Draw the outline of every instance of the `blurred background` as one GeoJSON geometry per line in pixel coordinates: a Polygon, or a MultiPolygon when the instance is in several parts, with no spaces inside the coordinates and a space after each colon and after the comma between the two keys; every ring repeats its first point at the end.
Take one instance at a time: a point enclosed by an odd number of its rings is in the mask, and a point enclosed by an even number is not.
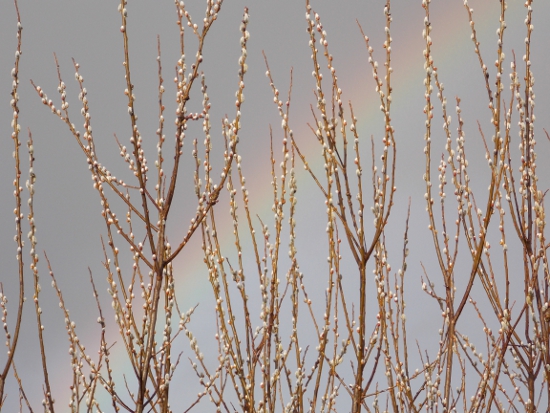
{"type": "MultiPolygon", "coordinates": [[[[20,109],[21,139],[25,142],[27,127],[32,131],[35,150],[36,193],[35,198],[38,249],[47,253],[80,336],[93,355],[99,343],[96,307],[89,281],[88,268],[92,271],[110,324],[110,343],[118,340],[110,307],[100,236],[105,234],[99,199],[92,186],[85,158],[68,128],[43,105],[29,82],[32,78],[59,107],[58,82],[53,53],[57,53],[74,123],[82,130],[78,93],[71,57],[77,61],[87,89],[95,139],[100,159],[114,174],[132,182],[113,136],[128,146],[131,130],[124,93],[123,48],[117,2],[61,0],[46,2],[20,0],[19,5],[24,30],[20,71],[20,109]]],[[[269,227],[273,225],[269,129],[272,124],[275,152],[280,160],[282,133],[262,54],[266,53],[274,80],[285,102],[293,68],[290,126],[314,170],[322,172],[321,148],[307,124],[314,122],[310,108],[315,102],[304,2],[292,0],[246,2],[237,0],[225,2],[205,42],[203,67],[210,97],[215,167],[221,165],[223,145],[221,118],[235,116],[235,92],[238,86],[239,27],[245,5],[249,7],[248,71],[246,75],[240,148],[252,209],[269,227]]],[[[400,266],[407,207],[411,200],[407,289],[409,340],[418,339],[419,347],[437,351],[440,308],[421,291],[422,263],[437,285],[439,272],[432,245],[424,199],[424,130],[423,9],[420,1],[397,0],[392,3],[393,122],[397,144],[397,190],[395,206],[386,233],[391,262],[396,269],[400,266]]],[[[368,36],[381,69],[385,58],[383,2],[368,0],[313,0],[312,7],[321,16],[345,101],[351,101],[358,120],[365,160],[370,160],[370,136],[380,148],[384,130],[365,45],[356,22],[360,23],[368,36]]],[[[470,168],[479,205],[484,205],[490,176],[477,123],[490,135],[490,115],[484,81],[470,36],[468,17],[462,1],[432,2],[433,54],[453,117],[452,130],[456,134],[455,95],[461,98],[470,168]]],[[[174,110],[174,67],[180,53],[174,1],[131,0],[128,5],[130,57],[139,127],[152,164],[155,151],[158,118],[157,34],[161,42],[166,108],[166,159],[172,148],[174,110]]],[[[9,300],[8,326],[13,329],[18,293],[13,194],[14,164],[12,156],[10,93],[17,21],[13,1],[0,2],[0,259],[0,281],[9,300]]],[[[323,306],[326,283],[326,217],[323,197],[298,160],[297,254],[309,293],[323,306]]],[[[184,310],[199,304],[189,328],[197,335],[202,351],[215,362],[216,351],[213,301],[197,236],[175,261],[179,307],[184,310]]],[[[71,371],[64,320],[42,254],[39,269],[43,288],[41,298],[49,367],[57,408],[62,412],[69,400],[71,371]]],[[[541,1],[534,5],[534,36],[531,46],[533,71],[536,78],[536,104],[540,186],[548,188],[548,142],[542,130],[550,127],[546,114],[550,108],[550,61],[548,56],[550,3],[541,1]]],[[[27,394],[36,409],[43,398],[32,291],[32,274],[27,270],[24,326],[15,360],[27,394]]],[[[188,132],[179,190],[169,236],[175,245],[186,231],[196,206],[192,185],[191,139],[203,140],[200,123],[188,132]]],[[[500,1],[470,1],[483,56],[494,80],[500,1]]],[[[508,2],[506,41],[505,83],[514,49],[522,79],[526,12],[522,0],[508,2]]],[[[194,357],[184,337],[179,340],[183,359],[178,374],[182,390],[170,405],[179,411],[185,410],[200,388],[186,360],[194,357]]],[[[218,215],[228,257],[235,254],[227,199],[221,198],[218,215]]],[[[437,167],[445,142],[439,106],[435,103],[433,167],[437,167]]],[[[15,378],[8,376],[6,411],[16,411],[20,402],[15,378]]],[[[196,23],[204,16],[204,2],[194,0],[186,6],[196,23]]],[[[113,346],[113,358],[124,372],[125,353],[122,344],[113,346]]],[[[188,57],[196,53],[196,37],[186,31],[188,57]]],[[[357,287],[352,261],[347,272],[350,290],[357,287]]],[[[200,111],[201,94],[194,94],[188,110],[200,111]]],[[[23,182],[27,174],[26,146],[21,145],[23,182]]],[[[475,317],[463,317],[463,323],[475,323],[475,317]]],[[[26,269],[29,263],[28,247],[24,254],[26,269]]],[[[6,359],[5,349],[0,354],[1,367],[6,359]]],[[[470,273],[466,267],[462,278],[467,279],[470,273]]],[[[509,101],[507,82],[504,94],[509,101]]],[[[449,212],[456,208],[450,201],[449,212]]]]}

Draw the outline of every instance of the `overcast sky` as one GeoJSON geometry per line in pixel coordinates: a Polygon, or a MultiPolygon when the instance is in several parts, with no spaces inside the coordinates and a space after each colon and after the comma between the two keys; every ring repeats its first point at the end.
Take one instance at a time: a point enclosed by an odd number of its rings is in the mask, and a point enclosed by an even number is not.
{"type": "MultiPolygon", "coordinates": [[[[35,143],[37,185],[35,203],[39,250],[47,252],[65,295],[67,305],[93,347],[96,312],[88,281],[88,266],[93,272],[101,294],[107,296],[100,240],[104,230],[97,193],[93,190],[84,155],[63,123],[42,105],[28,80],[40,85],[54,102],[58,102],[56,69],[53,54],[57,54],[76,126],[82,129],[72,58],[79,63],[89,95],[95,139],[103,163],[122,175],[126,174],[113,134],[127,144],[130,134],[123,68],[123,50],[117,2],[61,0],[46,2],[21,0],[19,5],[24,29],[20,75],[22,141],[30,127],[35,143]]],[[[239,26],[245,5],[250,8],[250,36],[241,140],[244,173],[248,178],[253,210],[272,225],[269,165],[269,124],[273,126],[275,141],[280,146],[281,124],[266,77],[262,51],[266,52],[277,87],[285,97],[292,67],[294,78],[290,123],[312,164],[320,168],[320,148],[306,124],[313,121],[309,105],[314,103],[312,69],[303,1],[294,0],[262,1],[226,0],[206,41],[203,66],[212,104],[214,146],[223,147],[219,120],[225,114],[233,118],[239,54],[239,26]]],[[[388,231],[389,244],[395,248],[394,264],[397,269],[408,200],[412,198],[411,238],[408,278],[411,334],[422,340],[438,331],[425,322],[430,313],[437,322],[438,306],[428,303],[420,289],[421,262],[437,276],[423,198],[424,145],[422,32],[424,15],[420,0],[397,0],[392,3],[392,62],[394,70],[393,119],[398,147],[397,192],[396,205],[388,231]]],[[[345,99],[353,102],[365,150],[369,150],[371,134],[379,143],[383,135],[383,120],[380,114],[364,43],[355,20],[359,21],[370,38],[377,59],[383,61],[384,19],[382,2],[371,0],[313,0],[313,7],[322,17],[345,99]]],[[[484,193],[489,177],[476,121],[488,129],[490,119],[482,75],[471,42],[467,15],[460,1],[446,0],[432,4],[434,56],[450,102],[460,95],[469,145],[480,204],[485,202],[484,193]]],[[[131,0],[127,6],[129,15],[130,58],[141,134],[151,155],[156,143],[157,113],[157,35],[160,35],[168,112],[168,127],[173,126],[173,69],[178,57],[178,31],[173,0],[131,0]]],[[[17,301],[12,184],[14,173],[12,157],[10,91],[16,41],[16,16],[12,1],[0,2],[0,226],[0,280],[9,299],[9,326],[13,327],[17,301]]],[[[300,172],[298,203],[298,248],[302,255],[302,270],[311,280],[311,289],[321,295],[325,284],[315,285],[314,274],[325,271],[326,244],[323,200],[310,177],[300,172]]],[[[548,143],[541,130],[550,128],[546,115],[550,109],[550,61],[546,53],[550,38],[550,3],[534,3],[533,71],[537,80],[536,133],[539,143],[539,160],[549,159],[548,143]]],[[[211,295],[197,241],[176,262],[183,308],[200,303],[197,323],[190,327],[207,341],[213,338],[213,320],[209,320],[211,295]]],[[[59,409],[66,406],[70,373],[67,339],[54,291],[45,287],[42,295],[49,359],[59,409]]],[[[31,373],[38,368],[38,355],[33,311],[30,299],[26,304],[25,328],[15,362],[37,409],[40,398],[41,375],[31,373]]],[[[494,76],[494,66],[499,2],[471,1],[484,57],[494,76]]],[[[512,0],[509,4],[505,42],[507,80],[513,48],[520,60],[524,52],[524,2],[512,0]]],[[[185,230],[195,206],[180,195],[181,223],[172,228],[174,236],[185,230]]],[[[6,411],[14,411],[19,403],[14,378],[9,376],[6,411]]],[[[196,22],[203,20],[203,1],[189,1],[189,10],[196,22]]],[[[435,123],[434,135],[439,134],[440,142],[436,144],[436,159],[444,148],[440,117],[435,123]]],[[[42,258],[40,272],[43,287],[51,284],[42,258]]],[[[548,169],[538,172],[544,187],[548,187],[548,169]]],[[[190,189],[191,175],[182,181],[183,191],[190,189]]],[[[30,298],[32,281],[28,273],[26,296],[30,298]]],[[[228,203],[220,203],[221,210],[227,219],[228,203]]],[[[189,50],[194,52],[195,42],[189,33],[189,50]]],[[[200,100],[191,103],[191,110],[200,110],[200,100]]],[[[184,358],[192,355],[183,341],[184,358]]],[[[24,254],[26,269],[29,262],[28,250],[24,254]]],[[[27,157],[24,144],[21,152],[26,163],[27,157]]],[[[0,366],[5,361],[5,352],[0,355],[0,366]]],[[[538,168],[547,168],[543,160],[538,168]]]]}

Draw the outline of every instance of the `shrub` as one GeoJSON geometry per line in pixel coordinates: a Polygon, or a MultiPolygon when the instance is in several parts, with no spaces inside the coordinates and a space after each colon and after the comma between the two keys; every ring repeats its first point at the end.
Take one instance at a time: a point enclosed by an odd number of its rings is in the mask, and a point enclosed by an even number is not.
{"type": "MultiPolygon", "coordinates": [[[[88,268],[89,282],[82,282],[82,262],[73,262],[71,254],[57,252],[42,265],[36,233],[42,224],[34,209],[41,190],[62,181],[42,182],[34,159],[42,156],[33,142],[46,139],[46,129],[28,130],[27,155],[21,148],[23,138],[20,65],[25,65],[23,21],[16,0],[17,40],[11,95],[17,268],[2,277],[2,310],[7,349],[0,372],[0,406],[26,405],[29,410],[41,385],[44,411],[66,410],[64,402],[54,402],[64,370],[70,377],[70,411],[149,411],[200,410],[257,412],[350,411],[542,411],[550,399],[550,307],[544,196],[547,184],[537,168],[536,134],[550,135],[535,123],[533,4],[527,0],[520,64],[508,46],[507,25],[515,25],[518,14],[501,1],[498,10],[497,60],[488,65],[470,4],[463,2],[482,85],[476,97],[486,105],[491,122],[478,121],[478,132],[471,124],[472,111],[456,96],[454,116],[450,112],[440,70],[429,0],[423,0],[423,60],[424,96],[422,126],[400,131],[394,109],[398,102],[394,70],[393,9],[389,0],[383,5],[383,39],[370,39],[358,23],[372,76],[380,119],[368,132],[337,74],[338,62],[321,17],[308,0],[304,4],[315,100],[308,123],[290,109],[297,82],[291,69],[288,87],[280,85],[267,53],[263,53],[267,80],[282,132],[269,131],[269,152],[262,154],[261,144],[248,138],[245,96],[268,94],[248,85],[250,11],[245,7],[234,43],[241,49],[226,77],[212,82],[235,91],[235,100],[222,110],[221,139],[214,138],[216,110],[207,85],[212,66],[227,63],[208,49],[218,21],[228,6],[221,0],[207,0],[202,22],[193,6],[175,1],[179,39],[173,86],[166,86],[160,36],[157,42],[155,108],[140,105],[136,99],[142,67],[134,62],[132,22],[126,0],[118,8],[123,49],[124,119],[130,126],[130,139],[114,137],[122,161],[108,158],[102,125],[95,130],[94,97],[87,89],[86,68],[73,60],[75,94],[62,74],[68,69],[55,58],[58,93],[31,81],[37,99],[62,122],[84,156],[101,206],[99,217],[86,218],[70,205],[75,195],[56,201],[72,215],[64,217],[61,229],[99,218],[104,226],[99,239],[109,295],[103,295],[95,269],[88,268]],[[406,138],[424,133],[424,197],[428,230],[419,231],[407,187],[400,194],[399,181],[414,170],[408,149],[399,149],[406,138]],[[57,319],[39,285],[48,270],[67,333],[70,367],[49,357],[61,343],[59,335],[48,338],[48,321],[57,319]],[[209,312],[193,296],[197,288],[187,277],[190,259],[199,254],[204,264],[199,275],[210,283],[209,312]],[[273,216],[261,211],[246,175],[262,178],[273,216]],[[80,286],[68,295],[57,275],[56,265],[64,265],[80,286]],[[171,109],[175,112],[174,139],[165,139],[171,128],[164,120],[171,109]],[[261,174],[254,157],[268,160],[270,177],[261,174]],[[31,290],[36,322],[24,318],[33,305],[24,301],[31,290]],[[20,369],[37,355],[37,374],[20,369]],[[423,244],[428,234],[433,247],[426,262],[423,244]],[[319,144],[315,155],[307,145],[308,138],[319,144]],[[31,328],[38,347],[27,347],[31,328]],[[8,306],[7,296],[15,293],[17,304],[8,306]],[[432,126],[441,116],[443,133],[432,126]],[[82,338],[81,322],[92,336],[82,338]],[[72,305],[84,308],[76,314],[68,312],[72,305]],[[479,144],[465,139],[474,133],[479,144]],[[30,246],[23,245],[27,229],[30,246]],[[175,102],[164,97],[174,92],[175,102]]],[[[77,241],[86,247],[97,241],[96,232],[77,241]]],[[[413,186],[412,201],[418,205],[421,198],[413,186]]],[[[109,100],[97,110],[109,113],[109,100]]],[[[112,90],[107,97],[120,104],[112,90]]],[[[32,76],[43,75],[42,66],[32,76]]]]}

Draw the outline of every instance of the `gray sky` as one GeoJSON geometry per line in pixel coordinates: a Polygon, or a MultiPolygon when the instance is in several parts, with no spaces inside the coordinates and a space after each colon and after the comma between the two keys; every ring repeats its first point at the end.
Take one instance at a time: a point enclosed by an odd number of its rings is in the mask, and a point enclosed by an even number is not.
{"type": "MultiPolygon", "coordinates": [[[[39,250],[48,254],[73,316],[94,349],[96,310],[88,283],[88,266],[93,271],[100,293],[107,297],[100,242],[104,230],[98,197],[93,189],[84,156],[66,127],[43,106],[30,84],[30,79],[43,88],[54,102],[58,102],[56,69],[52,53],[57,54],[71,105],[73,121],[82,129],[71,57],[79,63],[89,95],[95,139],[102,162],[121,176],[128,176],[112,134],[128,144],[130,129],[125,100],[122,46],[117,2],[60,0],[53,2],[19,1],[24,30],[20,77],[20,121],[23,131],[30,127],[35,143],[37,185],[35,203],[39,250]]],[[[266,52],[277,87],[286,96],[291,66],[295,69],[290,123],[310,160],[319,157],[320,149],[306,124],[313,121],[309,106],[314,103],[312,69],[302,0],[256,1],[226,0],[206,42],[204,69],[212,103],[213,135],[218,149],[223,146],[219,119],[226,113],[233,118],[240,36],[239,26],[244,6],[250,8],[249,72],[246,77],[241,140],[244,174],[249,178],[252,207],[267,222],[272,223],[269,183],[269,127],[272,123],[279,154],[282,132],[263,64],[262,50],[266,52]]],[[[423,11],[420,1],[397,0],[392,3],[393,24],[392,28],[394,77],[393,116],[398,147],[397,197],[388,236],[393,265],[399,267],[407,201],[412,198],[408,285],[410,332],[429,348],[427,337],[435,337],[439,327],[438,306],[426,300],[420,289],[421,262],[438,278],[423,200],[424,142],[422,44],[423,11]],[[431,314],[434,324],[425,322],[431,314]]],[[[323,20],[345,98],[353,102],[366,152],[370,147],[370,134],[380,143],[384,129],[365,48],[355,20],[359,21],[370,38],[377,60],[383,61],[383,16],[381,2],[316,0],[312,4],[323,20]]],[[[454,96],[461,96],[472,168],[478,185],[479,203],[485,203],[484,193],[489,177],[476,121],[488,130],[489,118],[483,81],[470,38],[467,16],[460,1],[435,2],[432,9],[434,57],[445,85],[450,108],[454,108],[454,96]]],[[[155,149],[157,121],[157,34],[161,40],[167,107],[167,141],[171,144],[174,107],[173,68],[178,57],[178,40],[174,2],[133,0],[128,4],[131,63],[140,130],[150,154],[155,149]]],[[[9,299],[9,326],[13,326],[17,301],[12,184],[14,173],[10,132],[10,76],[16,45],[16,18],[12,1],[0,3],[0,137],[0,205],[1,263],[0,280],[9,299]]],[[[298,207],[298,249],[306,278],[325,272],[326,243],[323,201],[311,179],[300,171],[298,207]]],[[[44,260],[40,262],[43,305],[49,361],[55,389],[58,409],[65,407],[69,397],[67,382],[70,372],[67,337],[44,260]]],[[[548,172],[543,160],[550,154],[541,128],[550,128],[544,115],[550,108],[550,61],[545,52],[549,39],[550,4],[546,2],[535,3],[533,69],[537,80],[536,133],[538,137],[542,187],[548,187],[548,172]]],[[[211,297],[197,241],[177,260],[184,309],[201,302],[193,329],[207,343],[212,340],[214,324],[210,319],[211,297]]],[[[31,293],[32,281],[28,273],[25,327],[15,362],[36,408],[40,400],[41,376],[33,373],[39,366],[31,293]]],[[[480,1],[471,1],[485,59],[489,63],[496,58],[497,7],[480,1]]],[[[512,0],[509,4],[505,70],[507,82],[513,47],[520,61],[523,52],[525,10],[522,1],[512,0]]],[[[195,206],[178,197],[182,225],[174,225],[174,238],[186,228],[195,206]]],[[[13,411],[19,403],[13,376],[9,376],[6,411],[13,411]]],[[[203,17],[203,1],[189,1],[189,11],[197,22],[203,17]]],[[[434,136],[441,137],[433,153],[437,155],[444,149],[440,117],[434,123],[434,136]]],[[[310,290],[322,296],[325,285],[312,279],[310,290]]],[[[189,173],[182,183],[184,192],[192,187],[189,173]]],[[[183,339],[184,358],[192,355],[183,339]]],[[[196,46],[189,33],[189,51],[196,46]]],[[[227,218],[227,203],[219,205],[227,218]]],[[[28,250],[24,254],[26,269],[29,262],[28,250]]],[[[457,131],[454,109],[452,130],[457,131]]],[[[21,152],[26,163],[27,157],[24,144],[21,152]]],[[[200,99],[190,106],[198,110],[200,99]]],[[[321,171],[321,162],[311,162],[321,171]]],[[[5,351],[0,356],[0,366],[5,359],[5,351]]],[[[190,140],[185,148],[191,150],[190,140]]]]}

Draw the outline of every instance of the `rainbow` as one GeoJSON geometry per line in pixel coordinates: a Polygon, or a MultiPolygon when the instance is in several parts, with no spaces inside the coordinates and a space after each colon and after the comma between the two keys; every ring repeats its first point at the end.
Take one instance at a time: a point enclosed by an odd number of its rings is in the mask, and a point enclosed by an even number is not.
{"type": "MultiPolygon", "coordinates": [[[[392,65],[395,69],[393,80],[394,97],[393,116],[394,120],[406,115],[404,106],[399,106],[399,97],[406,100],[413,96],[422,99],[423,93],[422,79],[424,75],[422,50],[421,21],[414,21],[399,34],[401,40],[397,40],[398,34],[394,35],[394,54],[392,58],[392,65]]],[[[467,23],[466,14],[460,6],[460,14],[451,16],[443,10],[437,10],[431,17],[434,29],[434,58],[443,76],[450,80],[460,71],[460,62],[461,56],[473,53],[473,45],[470,39],[470,29],[467,23]],[[441,70],[442,66],[453,71],[441,70]]],[[[204,266],[202,253],[198,251],[197,255],[183,254],[186,258],[184,266],[180,260],[174,265],[178,272],[177,295],[182,311],[186,311],[189,307],[208,299],[211,293],[204,266]]],[[[361,130],[368,131],[363,137],[369,138],[373,125],[380,121],[379,101],[373,92],[367,91],[373,98],[365,99],[365,90],[351,90],[349,94],[343,86],[345,97],[355,103],[354,108],[361,130]]],[[[254,212],[265,218],[266,223],[270,222],[272,199],[271,186],[266,184],[263,173],[247,177],[247,183],[254,212]]],[[[476,8],[474,16],[479,34],[485,36],[493,32],[497,26],[498,12],[496,2],[482,1],[476,8]],[[490,20],[493,24],[482,24],[490,20]]],[[[318,153],[318,142],[313,138],[305,123],[292,122],[298,116],[293,116],[290,121],[302,150],[306,153],[318,153]]],[[[120,343],[113,348],[111,357],[113,370],[122,370],[132,375],[124,348],[120,343]]],[[[218,233],[230,235],[223,239],[222,247],[226,247],[226,251],[232,251],[234,242],[231,228],[223,224],[218,233]]],[[[356,78],[370,77],[371,68],[363,66],[357,69],[356,78]]],[[[252,162],[254,168],[263,168],[260,161],[245,153],[243,163],[252,162]]],[[[518,2],[512,2],[507,13],[510,17],[517,7],[517,12],[522,13],[518,2]]],[[[404,146],[399,140],[407,137],[396,126],[396,138],[399,145],[404,146]]],[[[492,51],[494,43],[482,45],[482,50],[486,55],[492,51]]],[[[106,396],[99,399],[104,409],[108,409],[109,400],[106,396]]],[[[377,58],[382,58],[382,49],[373,44],[377,58]]],[[[300,181],[302,186],[315,185],[308,179],[300,181]]],[[[68,384],[64,383],[60,394],[66,394],[68,384]]],[[[312,167],[321,158],[312,156],[312,167]]],[[[246,151],[247,143],[244,139],[240,146],[246,151]]],[[[192,356],[186,346],[184,357],[192,356]]],[[[123,383],[119,382],[118,389],[124,393],[123,383]]],[[[221,205],[222,214],[227,214],[225,205],[221,205]]],[[[423,144],[419,140],[418,149],[420,155],[423,144]]],[[[422,106],[417,106],[412,109],[420,113],[422,106]]],[[[420,131],[415,134],[420,139],[424,132],[420,131]]],[[[112,327],[111,340],[116,333],[112,327]]],[[[395,21],[392,31],[397,32],[395,21]]],[[[112,316],[108,316],[113,328],[112,316]]],[[[272,106],[266,110],[276,111],[272,106]]],[[[335,61],[336,70],[340,62],[335,61]]],[[[303,42],[308,41],[304,34],[303,42]]],[[[246,124],[242,125],[246,132],[246,124]]]]}

